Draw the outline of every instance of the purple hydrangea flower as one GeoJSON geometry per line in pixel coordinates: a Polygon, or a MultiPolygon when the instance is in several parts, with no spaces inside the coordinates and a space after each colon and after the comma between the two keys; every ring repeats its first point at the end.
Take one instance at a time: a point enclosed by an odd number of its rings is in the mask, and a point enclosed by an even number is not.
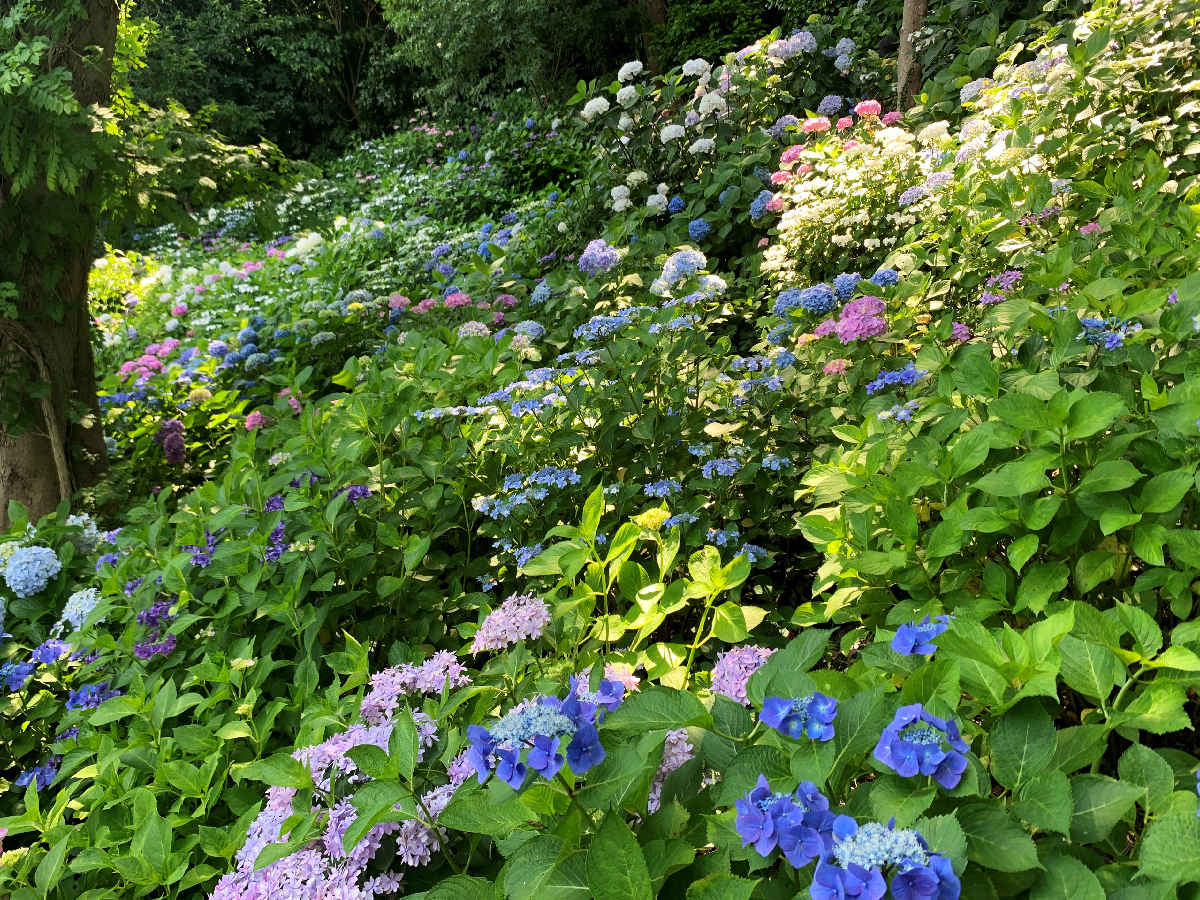
{"type": "Polygon", "coordinates": [[[769,726],[797,740],[803,736],[814,740],[829,741],[834,735],[833,722],[836,716],[838,701],[817,691],[811,695],[796,699],[775,697],[765,698],[760,720],[769,726]]]}
{"type": "Polygon", "coordinates": [[[967,767],[968,745],[961,737],[956,721],[940,719],[925,710],[920,703],[899,707],[892,723],[885,729],[874,750],[874,757],[903,777],[932,776],[947,790],[957,786],[967,767]]]}
{"type": "Polygon", "coordinates": [[[746,686],[751,676],[766,663],[775,650],[754,645],[743,645],[720,654],[712,671],[712,690],[744,705],[748,705],[746,686]]]}

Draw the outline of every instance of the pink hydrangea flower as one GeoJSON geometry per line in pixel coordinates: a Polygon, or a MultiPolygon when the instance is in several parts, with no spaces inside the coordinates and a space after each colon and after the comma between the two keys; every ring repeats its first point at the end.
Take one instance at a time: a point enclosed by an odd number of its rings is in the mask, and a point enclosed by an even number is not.
{"type": "Polygon", "coordinates": [[[830,122],[828,118],[824,116],[819,116],[807,120],[802,124],[801,129],[805,134],[824,132],[830,129],[830,122]]]}
{"type": "Polygon", "coordinates": [[[247,431],[250,431],[270,422],[261,411],[255,410],[247,416],[244,424],[247,431]]]}
{"type": "Polygon", "coordinates": [[[540,637],[544,627],[550,623],[550,611],[545,601],[531,594],[511,595],[496,609],[490,613],[475,634],[471,649],[473,654],[488,650],[502,650],[522,640],[540,637]]]}
{"type": "Polygon", "coordinates": [[[791,180],[793,176],[791,172],[781,170],[774,172],[771,176],[771,181],[772,185],[778,185],[783,184],[791,180]]]}
{"type": "Polygon", "coordinates": [[[492,326],[499,326],[504,324],[505,319],[505,315],[502,311],[497,311],[494,315],[492,321],[492,326]]]}
{"type": "Polygon", "coordinates": [[[824,374],[831,375],[840,375],[846,372],[850,364],[848,360],[844,359],[835,359],[827,362],[823,369],[824,374]]]}
{"type": "Polygon", "coordinates": [[[1086,237],[1089,237],[1100,233],[1102,229],[1098,222],[1091,222],[1080,227],[1080,234],[1086,237]]]}
{"type": "Polygon", "coordinates": [[[843,131],[852,127],[854,123],[851,117],[847,116],[838,119],[836,123],[836,127],[838,131],[843,131]]]}
{"type": "Polygon", "coordinates": [[[667,776],[693,758],[694,754],[693,748],[688,739],[687,729],[667,731],[662,760],[654,775],[650,789],[647,812],[652,813],[659,809],[661,802],[661,792],[667,776]]]}
{"type": "Polygon", "coordinates": [[[881,112],[881,106],[879,102],[875,100],[863,100],[854,107],[854,112],[860,116],[878,116],[881,112]]]}
{"type": "Polygon", "coordinates": [[[411,310],[415,314],[424,314],[437,306],[437,300],[434,298],[425,298],[411,310]]]}
{"type": "Polygon", "coordinates": [[[518,299],[513,295],[505,293],[507,294],[500,294],[496,302],[502,304],[506,309],[516,305],[518,299]]]}
{"type": "Polygon", "coordinates": [[[813,165],[805,163],[797,167],[796,172],[797,176],[807,174],[813,170],[813,165]]]}
{"type": "Polygon", "coordinates": [[[769,246],[770,242],[769,237],[764,237],[759,240],[757,247],[764,248],[769,246]]]}
{"type": "Polygon", "coordinates": [[[882,124],[886,126],[892,125],[902,120],[904,114],[899,111],[891,111],[883,116],[881,120],[882,124]]]}
{"type": "Polygon", "coordinates": [[[409,298],[400,294],[392,294],[388,300],[388,307],[391,309],[404,309],[410,302],[409,298]]]}
{"type": "Polygon", "coordinates": [[[293,392],[291,388],[284,388],[277,394],[277,398],[287,398],[287,403],[291,406],[295,413],[300,413],[302,409],[298,398],[301,396],[299,391],[293,392]]]}
{"type": "Polygon", "coordinates": [[[453,308],[470,305],[474,301],[465,293],[460,291],[448,295],[443,302],[446,308],[453,308]]]}
{"type": "Polygon", "coordinates": [[[780,212],[783,208],[783,200],[779,197],[775,197],[766,204],[766,209],[771,212],[780,212]]]}
{"type": "Polygon", "coordinates": [[[780,161],[781,165],[794,163],[800,158],[803,152],[803,146],[795,145],[786,149],[781,155],[780,161]]]}
{"type": "Polygon", "coordinates": [[[851,152],[856,151],[861,148],[862,144],[859,141],[851,139],[844,142],[841,149],[845,152],[851,152]]]}
{"type": "Polygon", "coordinates": [[[172,307],[171,311],[171,315],[175,317],[182,317],[187,315],[188,311],[188,305],[180,303],[172,307]]]}

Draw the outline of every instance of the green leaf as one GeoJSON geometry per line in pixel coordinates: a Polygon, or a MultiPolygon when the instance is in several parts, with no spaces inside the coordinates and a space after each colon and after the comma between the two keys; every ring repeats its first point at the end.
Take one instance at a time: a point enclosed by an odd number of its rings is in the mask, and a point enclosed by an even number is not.
{"type": "Polygon", "coordinates": [[[1170,815],[1153,822],[1144,833],[1139,850],[1139,871],[1142,876],[1170,883],[1179,883],[1200,881],[1200,820],[1194,815],[1170,815]]]}
{"type": "Polygon", "coordinates": [[[1179,503],[1191,488],[1194,482],[1193,476],[1190,472],[1180,469],[1152,477],[1143,487],[1135,506],[1138,511],[1147,514],[1159,514],[1168,512],[1179,503]]]}
{"type": "Polygon", "coordinates": [[[1100,774],[1082,774],[1074,777],[1071,781],[1074,806],[1070,830],[1071,840],[1081,843],[1092,843],[1105,839],[1120,818],[1131,809],[1135,802],[1145,790],[1137,785],[1126,784],[1100,774]]]}
{"type": "Polygon", "coordinates": [[[673,730],[692,726],[708,728],[712,723],[711,717],[699,699],[689,692],[664,687],[653,687],[632,695],[615,711],[606,716],[602,727],[606,730],[621,733],[635,732],[642,733],[657,730],[673,730]]]}
{"type": "Polygon", "coordinates": [[[1146,790],[1146,796],[1142,801],[1144,807],[1154,810],[1160,810],[1174,789],[1174,773],[1169,763],[1152,749],[1141,744],[1131,744],[1122,755],[1118,763],[1118,773],[1122,782],[1140,786],[1146,790]]]}
{"type": "Polygon", "coordinates": [[[343,846],[347,852],[351,851],[375,825],[392,815],[395,804],[408,799],[410,811],[416,811],[408,791],[394,781],[373,780],[359,786],[353,796],[351,801],[356,813],[356,818],[343,834],[343,846]]]}
{"type": "Polygon", "coordinates": [[[758,881],[744,878],[730,874],[712,874],[692,883],[687,889],[686,900],[749,900],[758,881]]]}
{"type": "Polygon", "coordinates": [[[586,783],[579,790],[579,801],[590,809],[604,809],[612,805],[618,805],[630,791],[638,778],[644,774],[645,760],[634,746],[624,745],[607,754],[603,761],[587,773],[586,783]]]}
{"type": "Polygon", "coordinates": [[[378,522],[376,526],[376,535],[379,541],[386,546],[396,549],[401,548],[402,544],[401,536],[394,525],[384,522],[378,522]]]}
{"type": "Polygon", "coordinates": [[[1119,677],[1123,674],[1124,668],[1113,652],[1107,648],[1083,641],[1071,635],[1066,635],[1059,644],[1062,658],[1060,672],[1064,681],[1073,689],[1096,701],[1107,700],[1119,677]]]}
{"type": "Polygon", "coordinates": [[[1184,708],[1186,697],[1183,686],[1177,683],[1157,678],[1137,694],[1124,710],[1114,713],[1111,720],[1113,724],[1149,731],[1159,735],[1191,728],[1192,723],[1184,708]]]}
{"type": "Polygon", "coordinates": [[[585,502],[580,529],[581,537],[590,544],[594,539],[598,529],[601,516],[605,506],[603,490],[603,486],[598,486],[591,494],[585,502]]]}
{"type": "Polygon", "coordinates": [[[440,882],[424,894],[424,900],[495,900],[495,886],[486,879],[463,875],[455,875],[440,882]]]}
{"type": "Polygon", "coordinates": [[[486,834],[496,839],[506,837],[515,829],[537,819],[531,810],[523,804],[518,796],[513,796],[501,803],[492,804],[490,792],[468,782],[457,790],[446,809],[438,817],[438,825],[466,832],[486,834]]]}
{"type": "Polygon", "coordinates": [[[1028,394],[1016,393],[1009,393],[988,405],[988,412],[995,418],[1012,427],[1027,430],[1055,430],[1060,426],[1056,416],[1052,413],[1048,404],[1028,394]]]}
{"type": "Polygon", "coordinates": [[[961,875],[967,864],[967,849],[966,838],[961,826],[953,813],[929,818],[918,819],[913,825],[913,829],[919,832],[932,850],[950,859],[955,873],[961,875]]]}
{"type": "Polygon", "coordinates": [[[1007,556],[1014,569],[1018,573],[1033,554],[1037,552],[1039,541],[1037,535],[1027,534],[1013,541],[1007,549],[1007,556]]]}
{"type": "Polygon", "coordinates": [[[1004,872],[1018,872],[1039,867],[1037,852],[1032,837],[1001,808],[987,803],[971,803],[960,807],[957,813],[960,824],[966,837],[968,858],[981,866],[1004,872]]]}
{"type": "Polygon", "coordinates": [[[586,853],[572,852],[556,834],[542,834],[522,844],[509,859],[505,868],[504,893],[506,900],[585,900],[588,896],[586,853]]]}
{"type": "Polygon", "coordinates": [[[1122,491],[1134,484],[1143,476],[1127,459],[1101,461],[1087,473],[1078,486],[1078,490],[1096,493],[1122,491]]]}
{"type": "Polygon", "coordinates": [[[1105,900],[1106,894],[1097,877],[1080,861],[1072,857],[1053,854],[1043,860],[1044,870],[1030,892],[1030,900],[1105,900]]]}
{"type": "Polygon", "coordinates": [[[1022,578],[1018,586],[1014,611],[1028,609],[1035,613],[1042,613],[1050,599],[1066,588],[1070,573],[1066,565],[1060,561],[1033,564],[1022,578]]]}
{"type": "Polygon", "coordinates": [[[281,752],[271,757],[252,762],[241,771],[241,777],[263,782],[272,786],[302,788],[313,786],[309,769],[289,754],[281,752]]]}
{"type": "Polygon", "coordinates": [[[144,861],[157,873],[165,878],[168,873],[164,870],[172,848],[172,831],[169,821],[152,810],[145,815],[137,829],[130,844],[130,855],[144,861]]]}
{"type": "Polygon", "coordinates": [[[806,673],[824,654],[828,643],[829,631],[815,628],[805,629],[782,650],[773,654],[763,666],[752,675],[747,685],[747,697],[753,706],[760,706],[766,696],[785,696],[797,698],[815,689],[806,673]]]}
{"type": "Polygon", "coordinates": [[[64,836],[43,856],[38,865],[34,875],[34,883],[39,895],[43,898],[47,896],[51,888],[57,883],[64,866],[65,857],[69,844],[69,838],[64,836]]]}
{"type": "Polygon", "coordinates": [[[740,643],[748,638],[751,631],[761,623],[767,614],[766,610],[752,606],[746,606],[729,601],[716,607],[713,611],[712,633],[719,639],[727,643],[740,643]]]}
{"type": "Polygon", "coordinates": [[[1011,790],[1016,788],[1047,767],[1053,758],[1055,742],[1055,730],[1051,718],[1044,710],[1040,702],[1028,697],[1008,711],[995,722],[988,738],[991,751],[993,775],[1000,784],[1011,790]]]}
{"type": "Polygon", "coordinates": [[[1126,412],[1126,406],[1120,396],[1114,393],[1099,391],[1088,393],[1071,406],[1068,416],[1066,435],[1066,441],[1072,441],[1089,437],[1107,428],[1120,416],[1126,412]]]}
{"type": "Polygon", "coordinates": [[[412,714],[408,709],[397,711],[394,728],[389,739],[389,747],[388,756],[391,763],[396,765],[399,776],[406,781],[411,781],[420,750],[419,737],[412,714]]]}
{"type": "Polygon", "coordinates": [[[604,820],[592,841],[586,860],[587,882],[594,900],[653,900],[650,876],[644,856],[636,838],[619,815],[610,813],[604,820]]]}
{"type": "Polygon", "coordinates": [[[929,808],[937,794],[937,785],[925,783],[928,779],[906,778],[890,774],[883,774],[876,777],[868,798],[877,821],[885,822],[894,817],[898,828],[907,828],[929,808]]]}
{"type": "Polygon", "coordinates": [[[1018,799],[1012,804],[1012,812],[1021,819],[1038,828],[1068,835],[1073,811],[1073,803],[1070,782],[1065,773],[1058,771],[1046,771],[1026,782],[1020,790],[1018,799]]]}
{"type": "Polygon", "coordinates": [[[1102,756],[1107,746],[1109,729],[1101,725],[1068,726],[1056,732],[1057,743],[1050,768],[1069,774],[1091,765],[1102,756]]]}

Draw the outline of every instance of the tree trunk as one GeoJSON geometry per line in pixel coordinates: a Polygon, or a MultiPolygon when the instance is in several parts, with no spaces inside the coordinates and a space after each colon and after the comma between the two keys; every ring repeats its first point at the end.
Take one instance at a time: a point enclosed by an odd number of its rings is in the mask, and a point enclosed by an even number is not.
{"type": "Polygon", "coordinates": [[[666,0],[645,0],[645,9],[647,25],[643,29],[643,38],[648,67],[653,74],[661,74],[661,67],[658,52],[652,47],[652,39],[656,36],[655,32],[667,24],[667,5],[666,0]]]}
{"type": "Polygon", "coordinates": [[[899,44],[897,67],[897,98],[898,108],[904,110],[914,105],[916,97],[920,90],[922,78],[921,66],[916,57],[912,42],[914,33],[922,29],[927,9],[927,0],[904,0],[902,23],[899,44]]]}
{"type": "MultiPolygon", "coordinates": [[[[16,228],[45,235],[22,260],[17,285],[18,320],[0,319],[0,357],[29,375],[30,383],[49,387],[24,393],[24,412],[32,427],[14,434],[0,428],[0,525],[8,525],[8,502],[15,499],[27,506],[34,521],[80,490],[95,486],[107,472],[107,458],[97,398],[87,288],[98,209],[93,174],[72,197],[52,192],[44,183],[13,197],[0,197],[16,215],[16,228]],[[45,227],[47,222],[59,227],[53,232],[45,227]]],[[[72,72],[72,91],[82,108],[106,104],[110,93],[112,60],[117,36],[118,8],[114,0],[85,0],[86,17],[75,19],[69,32],[58,38],[52,60],[72,72]]]]}

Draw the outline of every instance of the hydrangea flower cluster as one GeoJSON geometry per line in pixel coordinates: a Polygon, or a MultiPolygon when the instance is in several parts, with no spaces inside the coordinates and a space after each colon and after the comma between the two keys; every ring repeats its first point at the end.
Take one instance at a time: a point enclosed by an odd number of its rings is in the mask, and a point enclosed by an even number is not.
{"type": "Polygon", "coordinates": [[[82,588],[72,593],[65,604],[59,620],[52,630],[52,634],[57,635],[78,631],[91,613],[99,603],[101,599],[100,592],[95,588],[82,588]],[[65,627],[69,625],[69,630],[65,627]]]}
{"type": "Polygon", "coordinates": [[[82,709],[87,710],[95,709],[109,699],[123,695],[123,691],[116,689],[107,689],[108,681],[103,681],[98,683],[86,685],[78,689],[71,690],[65,705],[66,710],[82,709]]]}
{"type": "Polygon", "coordinates": [[[55,551],[49,548],[40,546],[17,547],[3,569],[3,577],[10,590],[20,599],[37,594],[45,588],[51,579],[55,578],[63,568],[55,551]]]}
{"type": "Polygon", "coordinates": [[[901,625],[891,642],[891,649],[898,654],[906,656],[917,655],[928,655],[936,652],[937,646],[931,641],[949,629],[949,615],[940,615],[935,618],[927,615],[922,620],[901,625]]]}
{"type": "Polygon", "coordinates": [[[836,716],[838,701],[819,692],[795,699],[790,698],[770,697],[764,699],[760,720],[772,728],[797,740],[803,737],[824,742],[834,738],[833,722],[836,716]]]}
{"type": "Polygon", "coordinates": [[[1023,276],[1019,270],[1007,270],[989,278],[986,283],[986,289],[980,299],[980,305],[985,306],[1003,302],[1008,299],[1008,295],[1017,288],[1023,276]]]}
{"type": "Polygon", "coordinates": [[[923,837],[915,830],[895,830],[894,821],[885,826],[874,822],[861,826],[849,816],[838,816],[833,825],[833,848],[822,855],[809,890],[813,900],[844,900],[850,896],[860,900],[881,900],[888,888],[885,876],[891,876],[891,895],[900,900],[959,900],[961,886],[949,859],[930,850],[923,837]]]}
{"type": "Polygon", "coordinates": [[[795,868],[800,868],[830,851],[833,846],[833,827],[836,817],[829,810],[829,801],[811,781],[802,781],[794,793],[773,792],[765,776],[760,774],[755,788],[735,802],[736,813],[735,826],[744,847],[752,845],[761,856],[768,856],[778,847],[786,861],[795,868]]]}
{"type": "Polygon", "coordinates": [[[520,505],[549,497],[549,488],[561,489],[580,482],[580,477],[574,470],[550,466],[536,471],[529,476],[519,473],[507,476],[503,483],[503,489],[508,495],[482,495],[472,499],[472,505],[475,510],[495,520],[509,517],[520,505]]]}
{"type": "Polygon", "coordinates": [[[713,691],[743,705],[749,705],[746,690],[746,686],[751,676],[762,667],[776,650],[772,649],[748,644],[720,653],[713,668],[711,687],[713,691]]]}
{"type": "Polygon", "coordinates": [[[899,707],[892,723],[884,730],[873,752],[875,759],[897,772],[901,777],[932,776],[943,788],[952,789],[957,786],[968,765],[966,754],[970,748],[962,738],[956,721],[938,718],[923,708],[921,703],[899,707]]]}
{"type": "Polygon", "coordinates": [[[522,640],[537,638],[550,622],[550,610],[545,601],[531,594],[511,595],[496,609],[489,613],[474,635],[471,649],[473,654],[489,650],[502,650],[522,640]]]}
{"type": "Polygon", "coordinates": [[[679,729],[666,732],[662,761],[653,777],[648,798],[647,813],[652,814],[660,808],[662,791],[667,776],[679,768],[694,757],[694,749],[688,738],[687,729],[679,729]]]}
{"type": "Polygon", "coordinates": [[[791,288],[781,292],[772,308],[773,314],[784,319],[790,310],[799,306],[812,315],[819,315],[829,312],[837,306],[837,295],[834,288],[822,283],[801,289],[791,288]]]}
{"type": "Polygon", "coordinates": [[[1113,350],[1121,348],[1126,337],[1141,330],[1141,324],[1133,321],[1114,316],[1103,319],[1092,317],[1083,318],[1081,322],[1083,329],[1082,338],[1089,344],[1095,346],[1102,346],[1107,350],[1113,350]]]}
{"type": "Polygon", "coordinates": [[[917,370],[914,362],[909,361],[904,368],[896,371],[884,371],[874,380],[866,386],[867,394],[873,394],[887,387],[897,385],[911,386],[928,374],[925,370],[917,370]]]}
{"type": "Polygon", "coordinates": [[[602,239],[597,239],[590,242],[580,256],[578,262],[579,270],[591,276],[601,273],[607,273],[619,263],[620,255],[617,249],[609,245],[602,239]]]}
{"type": "Polygon", "coordinates": [[[620,682],[602,681],[593,699],[581,699],[575,695],[574,679],[571,694],[564,700],[544,695],[535,702],[517,706],[489,729],[478,725],[468,725],[469,750],[467,758],[474,768],[482,785],[494,770],[498,777],[515,789],[520,789],[528,772],[532,771],[547,780],[554,780],[566,762],[574,774],[581,775],[604,760],[606,753],[600,742],[597,724],[603,720],[604,711],[613,711],[621,705],[625,688],[620,682]],[[569,735],[565,756],[557,751],[569,735]]]}
{"type": "Polygon", "coordinates": [[[377,724],[391,718],[397,708],[401,697],[411,694],[440,695],[445,686],[452,690],[470,683],[465,666],[459,663],[451,651],[441,650],[419,665],[404,664],[374,673],[371,677],[371,689],[363,699],[359,713],[366,721],[377,724]]]}

